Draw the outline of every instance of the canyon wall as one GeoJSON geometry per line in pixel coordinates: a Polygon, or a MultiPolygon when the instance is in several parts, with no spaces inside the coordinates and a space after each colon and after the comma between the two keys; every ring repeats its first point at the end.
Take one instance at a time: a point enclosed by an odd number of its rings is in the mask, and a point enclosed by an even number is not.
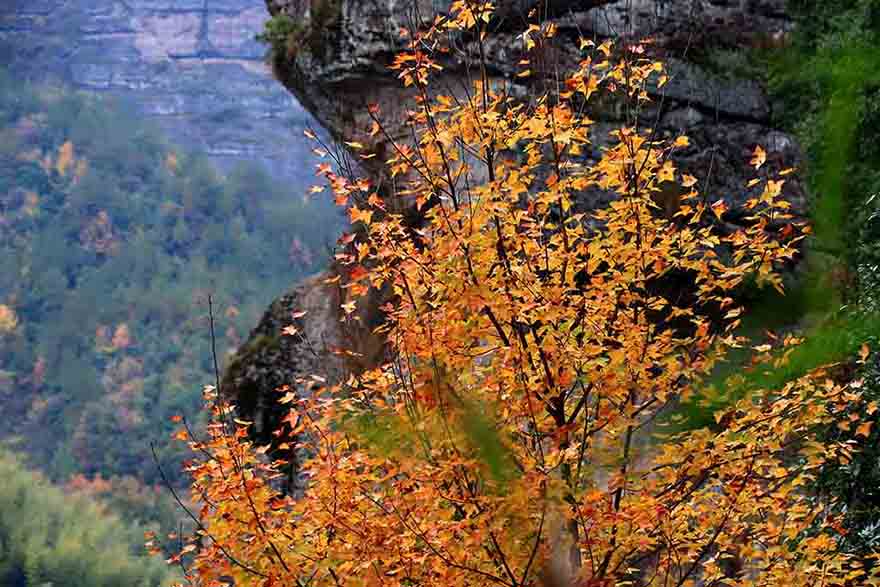
{"type": "Polygon", "coordinates": [[[261,0],[4,0],[0,9],[0,42],[4,64],[16,75],[40,81],[55,78],[83,90],[106,93],[128,101],[146,117],[156,121],[178,145],[205,152],[224,169],[240,162],[263,162],[274,175],[291,179],[292,192],[304,190],[313,179],[313,157],[302,139],[302,129],[315,121],[273,78],[263,59],[267,47],[255,40],[269,16],[261,0]]]}

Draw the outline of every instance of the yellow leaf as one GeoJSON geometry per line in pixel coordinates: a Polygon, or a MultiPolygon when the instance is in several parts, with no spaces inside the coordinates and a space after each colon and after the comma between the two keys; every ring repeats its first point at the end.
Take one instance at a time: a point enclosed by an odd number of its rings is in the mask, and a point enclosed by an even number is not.
{"type": "Polygon", "coordinates": [[[657,175],[659,181],[674,181],[675,177],[675,169],[673,165],[670,161],[666,161],[659,171],[657,175]]]}
{"type": "Polygon", "coordinates": [[[56,171],[63,177],[67,175],[67,171],[74,160],[74,147],[72,141],[66,141],[59,149],[58,158],[56,164],[56,171]]]}
{"type": "Polygon", "coordinates": [[[352,223],[362,222],[369,225],[372,219],[373,212],[369,210],[358,208],[354,206],[350,208],[349,213],[350,219],[352,223]]]}
{"type": "Polygon", "coordinates": [[[15,330],[18,324],[18,318],[12,308],[4,304],[0,304],[0,333],[10,333],[15,330]]]}
{"type": "Polygon", "coordinates": [[[764,149],[758,144],[754,150],[753,157],[750,162],[752,166],[758,169],[766,162],[766,153],[764,149]]]}

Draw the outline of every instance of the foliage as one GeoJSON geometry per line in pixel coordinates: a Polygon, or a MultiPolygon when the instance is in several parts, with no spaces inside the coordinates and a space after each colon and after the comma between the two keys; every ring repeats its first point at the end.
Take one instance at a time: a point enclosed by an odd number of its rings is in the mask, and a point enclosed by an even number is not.
{"type": "Polygon", "coordinates": [[[0,456],[0,474],[4,482],[0,485],[0,583],[9,587],[37,587],[47,585],[62,587],[154,587],[169,584],[173,578],[159,561],[147,557],[142,546],[142,531],[123,524],[84,498],[74,498],[51,486],[36,474],[26,471],[11,456],[4,454],[0,456]]]}
{"type": "Polygon", "coordinates": [[[835,316],[826,317],[822,323],[798,333],[803,341],[792,349],[778,349],[756,361],[747,348],[733,353],[730,359],[742,357],[742,361],[730,360],[720,366],[692,400],[686,403],[667,422],[677,429],[685,427],[694,428],[714,425],[714,414],[720,410],[726,410],[755,389],[772,389],[802,377],[819,366],[827,364],[846,363],[852,360],[866,341],[874,340],[880,329],[880,315],[873,312],[847,311],[835,316]],[[782,363],[766,360],[770,358],[779,359],[784,355],[786,360],[782,363]]]}
{"type": "MultiPolygon", "coordinates": [[[[374,288],[393,288],[383,331],[391,348],[391,362],[322,391],[302,395],[289,390],[279,400],[292,408],[279,435],[307,456],[301,469],[309,484],[300,500],[272,488],[282,462],[269,463],[248,439],[248,422],[236,421],[212,388],[205,389],[213,417],[206,440],[191,439],[194,499],[203,525],[181,554],[193,553],[191,581],[214,586],[230,575],[238,585],[679,585],[877,585],[880,580],[860,559],[840,552],[834,503],[817,502],[804,489],[826,463],[851,459],[852,445],[814,439],[831,425],[859,428],[859,389],[835,382],[831,369],[813,369],[792,381],[751,394],[716,416],[718,425],[652,442],[651,422],[664,408],[686,397],[739,340],[732,334],[742,311],[730,294],[747,279],[782,289],[776,266],[792,257],[801,238],[780,195],[785,176],[762,171],[766,153],[758,147],[752,161],[761,193],[746,204],[747,224],[725,237],[712,228],[727,212],[723,203],[705,204],[694,189],[696,179],[678,172],[672,159],[687,137],[664,143],[642,128],[618,127],[597,163],[581,159],[592,121],[581,113],[593,94],[618,94],[634,111],[646,104],[648,79],[664,73],[637,45],[613,53],[608,42],[586,53],[578,68],[527,103],[517,102],[490,81],[480,60],[471,65],[484,73],[463,96],[432,95],[429,84],[448,38],[468,34],[481,55],[492,6],[461,0],[427,30],[411,33],[412,45],[393,62],[400,78],[418,94],[409,116],[416,144],[395,143],[388,163],[399,192],[380,196],[364,181],[323,170],[339,201],[347,202],[362,237],[336,258],[349,266],[347,289],[356,299],[374,288]],[[592,187],[610,191],[619,197],[588,217],[575,211],[574,200],[592,187]],[[667,181],[682,186],[683,204],[673,220],[665,217],[653,199],[667,181]],[[414,228],[393,211],[404,200],[422,211],[424,223],[414,228]]],[[[547,24],[531,26],[524,40],[532,44],[549,42],[556,30],[547,24]]],[[[340,314],[355,321],[356,302],[345,302],[340,314]]],[[[785,353],[794,352],[796,339],[779,340],[785,353]]],[[[379,133],[379,109],[370,107],[379,133]]]]}
{"type": "MultiPolygon", "coordinates": [[[[861,341],[877,342],[878,325],[876,296],[877,268],[880,257],[880,235],[876,230],[877,194],[880,190],[878,138],[880,134],[880,95],[878,91],[877,62],[880,25],[880,4],[874,0],[835,0],[820,3],[807,0],[789,0],[797,24],[790,49],[770,58],[770,87],[780,107],[776,109],[780,122],[797,131],[809,157],[810,187],[815,196],[813,215],[816,227],[811,273],[817,277],[805,303],[814,314],[826,313],[825,323],[805,330],[814,365],[824,361],[848,361],[861,341]]],[[[853,552],[870,553],[876,549],[880,532],[875,520],[880,501],[875,492],[878,460],[875,432],[862,437],[851,431],[833,428],[826,432],[826,438],[851,441],[862,449],[849,463],[825,467],[817,479],[819,489],[841,499],[837,510],[844,514],[845,547],[853,552]]],[[[876,360],[854,372],[866,400],[880,400],[880,382],[876,375],[876,360]]],[[[864,411],[860,416],[877,426],[878,414],[864,411]]]]}
{"type": "MultiPolygon", "coordinates": [[[[850,459],[836,466],[826,467],[818,477],[817,484],[820,495],[830,495],[840,498],[835,508],[842,516],[841,524],[843,529],[842,544],[849,551],[869,556],[880,548],[880,464],[880,411],[877,407],[880,403],[880,367],[875,355],[867,363],[859,368],[855,382],[861,389],[866,403],[861,410],[851,412],[860,419],[860,424],[830,428],[825,434],[825,439],[840,442],[850,442],[861,449],[850,459]]],[[[880,329],[874,328],[870,344],[875,345],[880,343],[876,334],[880,329]]]]}
{"type": "Polygon", "coordinates": [[[256,36],[256,40],[269,45],[274,55],[279,56],[287,56],[289,49],[289,44],[292,39],[300,35],[302,31],[302,26],[296,23],[288,14],[281,13],[274,15],[265,23],[263,32],[256,36]]]}
{"type": "Polygon", "coordinates": [[[106,479],[100,476],[89,478],[79,474],[71,477],[63,487],[65,491],[87,498],[103,511],[123,517],[127,523],[146,527],[150,527],[169,533],[178,530],[182,524],[177,506],[171,498],[165,486],[146,486],[136,477],[113,477],[106,479]]]}
{"type": "Polygon", "coordinates": [[[813,229],[795,287],[795,303],[760,296],[750,303],[754,315],[763,311],[764,317],[746,331],[758,344],[767,329],[798,329],[807,342],[791,355],[787,368],[769,373],[742,365],[717,372],[714,383],[721,393],[705,393],[682,410],[690,425],[704,425],[712,420],[705,405],[720,407],[754,387],[768,384],[767,376],[779,382],[826,363],[847,360],[877,330],[876,308],[868,308],[872,290],[866,269],[877,264],[872,260],[877,238],[871,235],[874,194],[880,187],[875,169],[880,160],[874,147],[877,128],[871,113],[876,92],[876,61],[877,3],[872,0],[844,1],[825,3],[792,1],[789,8],[797,19],[797,30],[790,38],[790,46],[780,51],[754,51],[740,59],[749,62],[754,71],[759,61],[767,69],[769,86],[779,107],[774,112],[777,123],[797,133],[808,154],[807,169],[812,198],[811,213],[813,229]],[[730,372],[742,371],[746,372],[732,384],[723,381],[730,372]]]}
{"type": "MultiPolygon", "coordinates": [[[[53,479],[64,481],[71,474],[135,477],[152,486],[160,481],[149,453],[150,440],[165,450],[173,426],[167,419],[178,412],[194,417],[198,411],[200,383],[213,373],[204,299],[212,292],[220,306],[218,336],[220,358],[240,345],[266,305],[297,278],[319,269],[326,256],[324,239],[332,235],[339,214],[331,206],[312,202],[272,181],[260,168],[240,167],[222,177],[204,156],[178,152],[119,105],[56,87],[30,87],[0,72],[0,316],[0,399],[3,403],[3,437],[28,453],[53,479]]],[[[164,455],[174,460],[180,453],[166,450],[164,455]]]]}
{"type": "Polygon", "coordinates": [[[797,20],[797,28],[789,48],[770,59],[769,86],[780,106],[776,111],[779,123],[796,130],[809,155],[811,186],[819,201],[814,214],[820,239],[819,247],[842,257],[853,266],[860,264],[864,245],[851,238],[844,243],[845,234],[859,235],[865,225],[864,204],[871,195],[880,191],[880,178],[875,171],[880,160],[880,152],[872,138],[880,132],[876,68],[877,34],[880,30],[880,5],[874,0],[838,0],[820,3],[804,0],[791,0],[789,4],[797,20]]]}
{"type": "Polygon", "coordinates": [[[283,64],[285,60],[291,59],[298,51],[305,49],[314,54],[321,54],[327,29],[336,26],[341,16],[342,7],[340,0],[308,0],[308,15],[302,15],[298,21],[283,12],[273,15],[264,26],[264,31],[256,36],[256,40],[268,45],[270,49],[270,57],[274,59],[276,64],[283,64]]]}

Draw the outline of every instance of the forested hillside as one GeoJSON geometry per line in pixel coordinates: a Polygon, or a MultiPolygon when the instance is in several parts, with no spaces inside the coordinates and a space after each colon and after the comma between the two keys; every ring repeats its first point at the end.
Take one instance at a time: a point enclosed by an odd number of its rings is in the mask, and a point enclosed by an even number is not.
{"type": "Polygon", "coordinates": [[[218,350],[221,357],[238,346],[272,297],[322,264],[338,223],[336,210],[272,180],[258,168],[241,167],[222,178],[203,156],[177,152],[155,131],[118,105],[57,87],[27,87],[0,71],[0,395],[4,439],[58,481],[73,475],[130,476],[149,485],[160,479],[149,457],[149,442],[156,441],[163,459],[173,457],[166,449],[172,414],[194,414],[201,400],[201,387],[214,378],[207,310],[207,295],[214,294],[218,350]]]}

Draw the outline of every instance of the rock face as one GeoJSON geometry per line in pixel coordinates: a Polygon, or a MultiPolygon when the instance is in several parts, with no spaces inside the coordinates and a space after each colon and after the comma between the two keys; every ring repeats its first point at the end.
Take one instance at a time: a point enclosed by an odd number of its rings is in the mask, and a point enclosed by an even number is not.
{"type": "Polygon", "coordinates": [[[293,97],[277,84],[264,62],[265,46],[254,40],[269,16],[260,0],[4,0],[0,5],[0,45],[5,45],[4,63],[19,75],[38,80],[53,76],[85,90],[109,93],[133,103],[168,132],[172,139],[183,146],[204,151],[224,168],[241,161],[263,161],[274,175],[293,179],[298,189],[304,189],[312,179],[310,153],[301,139],[304,126],[314,122],[293,97]]]}
{"type": "MultiPolygon", "coordinates": [[[[666,138],[685,132],[692,142],[675,160],[679,168],[705,180],[699,187],[709,201],[724,199],[734,211],[751,195],[744,189],[753,172],[748,163],[752,151],[758,143],[767,149],[769,165],[779,168],[799,165],[800,151],[794,139],[773,128],[770,104],[760,84],[747,76],[746,48],[783,42],[792,24],[783,11],[783,0],[559,0],[557,9],[548,15],[558,27],[556,55],[563,68],[580,60],[575,50],[577,37],[600,39],[611,37],[626,44],[650,36],[653,40],[647,50],[666,62],[670,81],[661,88],[652,88],[654,104],[643,112],[643,122],[657,127],[666,138]]],[[[403,44],[399,28],[430,19],[445,8],[446,2],[382,0],[267,0],[269,11],[278,18],[289,17],[297,31],[287,42],[276,46],[273,63],[279,78],[337,139],[362,142],[381,150],[367,135],[371,122],[366,113],[366,103],[378,103],[391,136],[406,137],[403,113],[411,96],[386,67],[403,44]]],[[[493,83],[506,85],[511,94],[528,98],[534,90],[515,76],[515,63],[525,55],[520,35],[530,3],[523,0],[498,0],[501,17],[493,24],[497,33],[488,42],[489,73],[493,83]]],[[[238,364],[238,373],[245,373],[229,391],[236,394],[235,386],[245,385],[251,393],[266,394],[281,381],[305,375],[295,362],[274,362],[274,355],[258,352],[238,364]]],[[[293,308],[309,310],[309,299],[320,299],[308,289],[325,287],[317,281],[294,292],[272,307],[255,335],[277,336],[293,308]]],[[[596,120],[593,158],[609,140],[607,133],[624,120],[615,104],[601,104],[589,115],[596,120]]],[[[446,91],[468,80],[463,63],[450,59],[434,84],[446,91]]],[[[786,188],[796,214],[804,214],[806,201],[802,186],[790,178],[786,188]]],[[[585,193],[580,198],[580,208],[589,209],[608,201],[609,194],[585,193]]],[[[326,320],[328,315],[323,309],[303,320],[326,320]]],[[[367,169],[381,189],[381,169],[367,169]]],[[[464,55],[475,49],[464,42],[459,48],[464,55]]]]}
{"type": "Polygon", "coordinates": [[[248,342],[239,349],[234,359],[225,370],[221,387],[234,391],[239,409],[253,419],[255,433],[268,436],[283,415],[282,406],[273,403],[272,391],[286,385],[295,385],[298,377],[319,373],[336,379],[341,375],[343,364],[333,355],[325,352],[325,348],[342,347],[342,331],[337,327],[339,295],[332,287],[323,283],[323,276],[304,281],[290,292],[274,301],[250,336],[248,342]],[[293,323],[301,330],[303,336],[282,334],[282,330],[293,323]],[[297,320],[291,316],[307,308],[307,315],[297,320]]]}
{"type": "MultiPolygon", "coordinates": [[[[748,156],[756,144],[769,146],[775,163],[789,167],[799,161],[797,144],[772,128],[770,105],[761,86],[747,75],[749,59],[743,54],[747,48],[783,43],[792,26],[783,9],[784,0],[559,0],[548,15],[559,31],[554,55],[563,71],[579,62],[577,38],[610,38],[627,43],[650,37],[648,52],[665,61],[669,80],[662,88],[653,88],[654,106],[644,111],[641,122],[657,127],[667,136],[686,131],[693,144],[677,161],[683,170],[698,177],[711,176],[703,190],[713,201],[724,198],[733,209],[748,196],[742,187],[749,180],[748,156]]],[[[277,17],[288,16],[298,29],[286,45],[274,51],[274,65],[279,78],[337,139],[365,143],[381,154],[384,146],[368,136],[372,121],[366,111],[366,103],[378,104],[391,137],[408,137],[404,114],[413,97],[386,66],[405,45],[399,30],[430,20],[447,6],[448,2],[429,0],[266,0],[270,12],[277,17]]],[[[493,84],[506,86],[511,95],[528,97],[535,89],[516,76],[516,63],[526,56],[521,36],[531,4],[518,0],[499,0],[495,32],[487,40],[488,73],[493,84]]],[[[476,46],[463,40],[457,50],[464,58],[449,58],[433,83],[445,93],[454,93],[468,75],[465,62],[476,58],[476,46]]],[[[597,150],[609,142],[605,131],[623,122],[619,111],[602,106],[589,114],[598,122],[593,140],[597,150]]],[[[804,213],[805,200],[801,187],[791,180],[788,194],[797,213],[804,213]]],[[[585,194],[580,207],[587,209],[608,200],[601,194],[585,194]]],[[[366,170],[381,184],[382,170],[377,167],[366,170]]]]}

